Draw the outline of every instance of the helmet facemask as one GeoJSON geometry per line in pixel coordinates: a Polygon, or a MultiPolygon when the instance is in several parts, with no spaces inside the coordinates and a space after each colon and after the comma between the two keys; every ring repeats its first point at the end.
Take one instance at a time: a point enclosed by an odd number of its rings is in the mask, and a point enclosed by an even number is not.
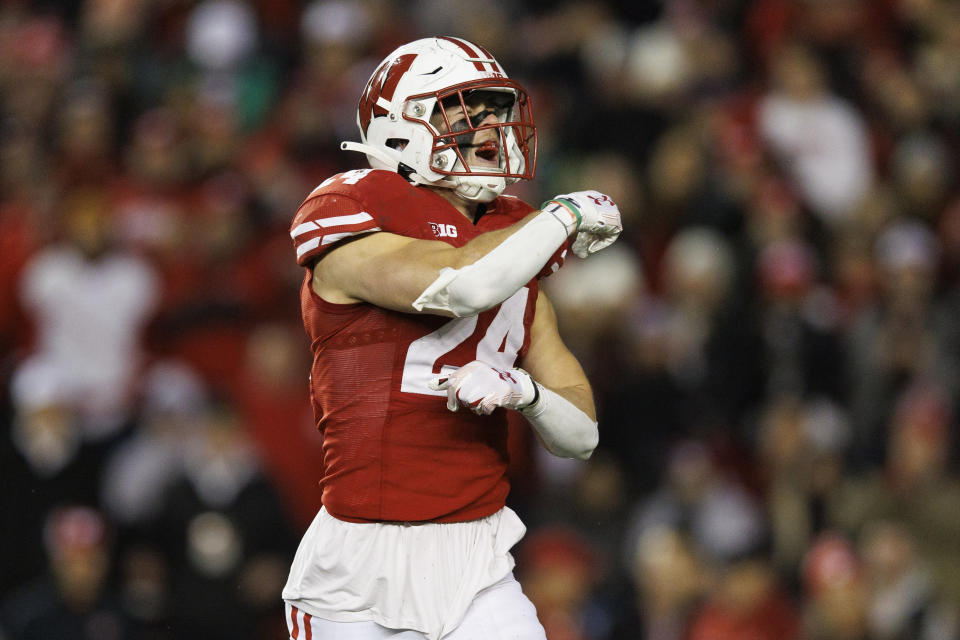
{"type": "Polygon", "coordinates": [[[523,88],[508,79],[488,79],[468,82],[428,94],[409,96],[407,103],[421,106],[404,109],[404,118],[428,128],[433,136],[430,169],[443,176],[459,195],[468,200],[487,202],[497,197],[507,185],[533,176],[536,159],[536,134],[529,100],[523,88]],[[425,116],[428,103],[430,107],[430,118],[412,116],[420,110],[425,116]]]}

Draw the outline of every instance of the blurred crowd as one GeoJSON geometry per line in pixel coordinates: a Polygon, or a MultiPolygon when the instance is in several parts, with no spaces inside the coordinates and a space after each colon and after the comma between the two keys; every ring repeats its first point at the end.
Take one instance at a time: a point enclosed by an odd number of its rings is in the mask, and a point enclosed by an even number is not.
{"type": "Polygon", "coordinates": [[[624,213],[625,233],[613,247],[584,262],[574,260],[545,281],[565,338],[592,380],[600,414],[601,444],[589,463],[550,458],[519,422],[511,428],[513,506],[530,527],[516,551],[518,574],[552,640],[954,640],[960,637],[960,475],[957,437],[960,364],[960,6],[951,0],[663,0],[646,2],[410,0],[0,0],[0,639],[286,638],[279,595],[297,540],[319,506],[319,444],[307,396],[308,348],[299,317],[300,271],[287,233],[292,214],[312,187],[335,172],[363,166],[363,156],[338,151],[340,140],[356,140],[355,103],[374,66],[397,45],[425,35],[452,34],[482,43],[532,94],[539,139],[537,179],[510,189],[534,205],[555,193],[591,188],[610,194],[624,213]]]}

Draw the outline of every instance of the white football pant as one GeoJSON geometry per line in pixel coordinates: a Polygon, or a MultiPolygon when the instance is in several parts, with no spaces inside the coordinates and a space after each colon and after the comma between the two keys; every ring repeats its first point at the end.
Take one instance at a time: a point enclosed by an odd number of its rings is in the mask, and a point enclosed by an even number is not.
{"type": "MultiPolygon", "coordinates": [[[[535,607],[522,592],[520,584],[510,573],[499,582],[477,594],[458,627],[443,637],[443,640],[546,640],[545,632],[536,615],[535,607]]],[[[291,640],[426,640],[427,636],[419,631],[390,629],[371,621],[353,622],[334,622],[309,615],[286,603],[286,618],[291,640]]]]}

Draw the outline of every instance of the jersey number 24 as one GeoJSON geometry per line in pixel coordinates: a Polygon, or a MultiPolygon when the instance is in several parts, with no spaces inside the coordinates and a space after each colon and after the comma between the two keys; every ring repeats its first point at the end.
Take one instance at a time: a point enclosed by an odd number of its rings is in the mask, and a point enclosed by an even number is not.
{"type": "MultiPolygon", "coordinates": [[[[452,319],[436,330],[412,342],[408,348],[402,375],[401,392],[445,396],[447,391],[433,391],[426,386],[429,380],[445,372],[454,371],[457,367],[440,362],[444,356],[473,336],[477,330],[478,316],[452,319]]],[[[496,315],[477,344],[476,359],[502,369],[508,369],[513,367],[524,340],[524,328],[523,321],[529,290],[526,286],[502,303],[496,315]]]]}

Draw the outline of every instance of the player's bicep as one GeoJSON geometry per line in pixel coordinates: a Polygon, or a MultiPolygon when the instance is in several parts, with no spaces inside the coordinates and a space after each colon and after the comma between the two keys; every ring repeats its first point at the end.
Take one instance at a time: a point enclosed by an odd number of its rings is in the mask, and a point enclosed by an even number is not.
{"type": "Polygon", "coordinates": [[[596,419],[593,397],[589,382],[578,360],[569,350],[563,342],[559,334],[555,310],[546,295],[541,291],[537,299],[535,316],[530,332],[530,343],[527,353],[519,364],[539,383],[562,395],[594,420],[596,419]]]}
{"type": "Polygon", "coordinates": [[[411,304],[437,277],[439,270],[450,263],[455,248],[440,241],[414,239],[385,232],[373,232],[345,241],[329,250],[313,267],[313,289],[322,298],[330,302],[345,303],[364,301],[381,307],[407,312],[415,312],[411,304]]]}

